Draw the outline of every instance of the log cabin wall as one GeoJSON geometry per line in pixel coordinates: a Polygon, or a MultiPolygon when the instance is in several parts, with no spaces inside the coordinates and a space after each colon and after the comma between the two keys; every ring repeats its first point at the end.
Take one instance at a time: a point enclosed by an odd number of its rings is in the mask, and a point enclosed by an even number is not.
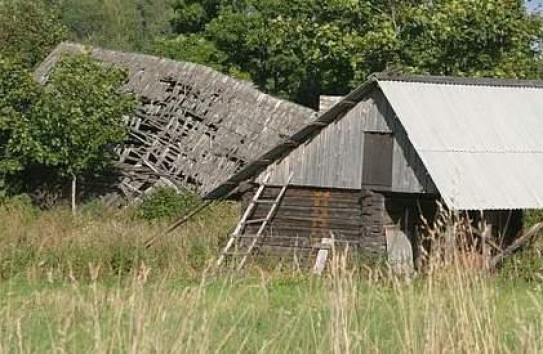
{"type": "MultiPolygon", "coordinates": [[[[392,193],[382,193],[365,189],[361,190],[347,190],[299,187],[289,186],[281,202],[275,215],[265,233],[264,243],[260,244],[263,250],[275,253],[290,253],[294,251],[309,251],[332,233],[339,244],[348,244],[351,249],[374,255],[384,255],[387,250],[385,229],[398,224],[412,242],[414,253],[417,254],[419,229],[422,224],[421,215],[431,221],[434,217],[436,208],[435,199],[427,196],[392,193]]],[[[272,204],[258,204],[250,219],[260,219],[265,218],[272,204]]],[[[246,209],[256,190],[256,185],[242,196],[242,212],[246,209]]],[[[278,196],[280,187],[268,187],[260,199],[272,199],[278,196]]],[[[244,230],[245,235],[255,235],[259,225],[248,225],[244,230]]]]}
{"type": "Polygon", "coordinates": [[[361,190],[361,206],[362,212],[361,235],[364,250],[373,253],[383,254],[386,250],[385,226],[384,222],[386,213],[385,200],[385,195],[368,190],[361,190]]]}
{"type": "MultiPolygon", "coordinates": [[[[351,247],[375,248],[375,242],[366,242],[361,238],[363,221],[359,190],[337,190],[317,188],[289,187],[284,196],[273,219],[266,230],[264,242],[261,246],[265,249],[284,252],[290,252],[294,250],[307,251],[321,242],[321,238],[328,238],[332,232],[338,243],[348,243],[351,247]]],[[[270,204],[258,204],[251,219],[265,218],[271,206],[270,204]]],[[[264,191],[262,199],[271,199],[276,197],[281,188],[270,187],[264,191]]],[[[242,200],[242,207],[244,211],[254,194],[255,188],[249,192],[245,193],[242,200]]],[[[249,235],[256,233],[258,226],[248,224],[243,233],[249,235]]]]}

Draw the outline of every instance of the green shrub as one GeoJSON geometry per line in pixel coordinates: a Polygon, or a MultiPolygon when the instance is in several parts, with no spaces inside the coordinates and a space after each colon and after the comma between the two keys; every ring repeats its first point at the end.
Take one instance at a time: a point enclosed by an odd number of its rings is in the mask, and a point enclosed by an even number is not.
{"type": "Polygon", "coordinates": [[[24,214],[31,215],[35,215],[40,209],[34,205],[31,197],[27,194],[18,194],[16,195],[0,199],[0,205],[4,210],[9,211],[17,211],[24,214]]]}
{"type": "Polygon", "coordinates": [[[531,209],[533,210],[528,210],[524,211],[523,218],[523,223],[525,228],[528,228],[534,225],[539,222],[543,221],[543,210],[539,209],[531,209]]]}
{"type": "Polygon", "coordinates": [[[505,261],[500,271],[501,275],[507,279],[521,279],[530,282],[543,282],[543,247],[533,246],[517,252],[513,257],[505,261]]]}
{"type": "Polygon", "coordinates": [[[113,207],[108,205],[102,200],[98,198],[94,198],[80,207],[81,214],[86,216],[92,219],[102,220],[107,218],[113,215],[118,211],[113,207]]]}
{"type": "Polygon", "coordinates": [[[173,188],[169,187],[157,188],[153,193],[144,198],[142,202],[137,209],[136,214],[137,216],[146,220],[150,220],[165,219],[170,220],[178,216],[185,214],[200,203],[199,199],[195,194],[189,193],[180,193],[173,188]]]}

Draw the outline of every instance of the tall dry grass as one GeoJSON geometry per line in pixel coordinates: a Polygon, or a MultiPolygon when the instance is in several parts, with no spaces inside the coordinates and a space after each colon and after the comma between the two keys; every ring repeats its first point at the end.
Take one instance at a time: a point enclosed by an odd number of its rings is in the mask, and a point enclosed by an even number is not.
{"type": "Polygon", "coordinates": [[[408,283],[399,280],[386,283],[371,283],[337,261],[338,268],[333,268],[322,278],[290,277],[280,274],[263,274],[259,277],[226,277],[210,280],[204,276],[199,284],[188,284],[172,278],[148,279],[149,270],[143,264],[128,283],[104,284],[96,280],[96,268],[89,268],[90,283],[84,284],[74,281],[65,284],[32,286],[12,280],[0,286],[0,352],[73,352],[90,351],[99,353],[120,352],[144,353],[275,352],[356,353],[362,352],[405,353],[534,353],[542,351],[543,300],[540,293],[513,283],[510,287],[493,280],[454,267],[439,279],[427,278],[408,283]]]}
{"type": "Polygon", "coordinates": [[[168,221],[149,222],[134,217],[135,213],[129,210],[111,210],[101,207],[84,211],[75,217],[71,216],[68,208],[59,208],[45,212],[39,211],[23,203],[11,203],[0,207],[0,279],[8,279],[16,277],[38,280],[44,278],[62,280],[72,277],[88,280],[88,265],[99,267],[99,277],[124,277],[136,271],[140,264],[146,264],[151,270],[151,276],[169,274],[197,278],[210,260],[216,256],[221,242],[228,234],[238,215],[238,206],[230,203],[212,206],[204,213],[167,236],[160,237],[151,249],[145,249],[144,244],[152,236],[161,235],[168,225],[168,221]]]}
{"type": "Polygon", "coordinates": [[[222,205],[211,211],[216,217],[204,215],[157,244],[154,251],[141,250],[142,243],[164,225],[145,223],[120,214],[84,214],[72,219],[69,210],[62,209],[46,213],[29,211],[24,208],[11,207],[0,212],[0,241],[3,277],[0,283],[0,352],[43,353],[83,352],[180,353],[236,352],[247,353],[303,352],[328,353],[543,353],[543,292],[535,285],[501,278],[467,267],[465,262],[440,263],[428,274],[409,281],[372,268],[369,273],[351,265],[347,254],[337,252],[331,259],[326,273],[319,278],[302,273],[266,272],[254,268],[243,274],[216,274],[208,272],[206,264],[217,255],[219,240],[235,222],[237,211],[236,205],[222,205]]]}

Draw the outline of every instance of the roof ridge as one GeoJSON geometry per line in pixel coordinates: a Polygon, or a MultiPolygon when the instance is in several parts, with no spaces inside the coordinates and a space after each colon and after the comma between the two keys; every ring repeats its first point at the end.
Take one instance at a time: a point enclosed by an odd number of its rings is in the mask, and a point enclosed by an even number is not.
{"type": "Polygon", "coordinates": [[[463,77],[443,76],[421,75],[403,75],[384,73],[375,73],[369,76],[369,80],[385,81],[412,82],[426,84],[462,85],[471,86],[485,86],[504,87],[527,88],[543,88],[543,80],[535,80],[513,79],[503,78],[479,77],[463,77]]]}

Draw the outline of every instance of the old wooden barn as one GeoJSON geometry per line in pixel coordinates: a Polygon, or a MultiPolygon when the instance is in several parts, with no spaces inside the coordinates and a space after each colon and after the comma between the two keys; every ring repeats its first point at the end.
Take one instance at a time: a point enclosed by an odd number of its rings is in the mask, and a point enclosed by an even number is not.
{"type": "Polygon", "coordinates": [[[49,74],[61,56],[87,53],[92,57],[105,63],[125,67],[128,71],[128,81],[124,88],[139,98],[140,106],[135,115],[126,119],[130,132],[130,140],[118,149],[121,178],[117,186],[121,196],[131,199],[151,190],[158,184],[193,190],[202,195],[206,194],[281,141],[282,137],[290,135],[314,118],[315,112],[307,108],[263,93],[247,82],[234,79],[205,66],[146,55],[113,51],[71,43],[61,43],[37,69],[34,74],[40,82],[46,82],[49,74]]]}
{"type": "Polygon", "coordinates": [[[264,234],[256,243],[276,249],[309,248],[333,232],[338,241],[347,241],[367,251],[381,253],[387,249],[387,234],[398,229],[414,244],[418,239],[421,216],[431,219],[435,215],[436,201],[442,201],[450,210],[467,211],[483,211],[484,218],[491,226],[494,233],[513,235],[521,226],[521,209],[543,208],[543,82],[439,77],[394,77],[375,75],[319,117],[245,167],[231,178],[207,194],[207,198],[219,198],[237,188],[247,207],[261,182],[268,176],[267,185],[259,199],[269,198],[267,202],[256,203],[246,220],[254,220],[240,225],[239,233],[247,238],[257,233],[273,203],[269,200],[275,198],[292,177],[274,216],[266,222],[264,234]]]}

